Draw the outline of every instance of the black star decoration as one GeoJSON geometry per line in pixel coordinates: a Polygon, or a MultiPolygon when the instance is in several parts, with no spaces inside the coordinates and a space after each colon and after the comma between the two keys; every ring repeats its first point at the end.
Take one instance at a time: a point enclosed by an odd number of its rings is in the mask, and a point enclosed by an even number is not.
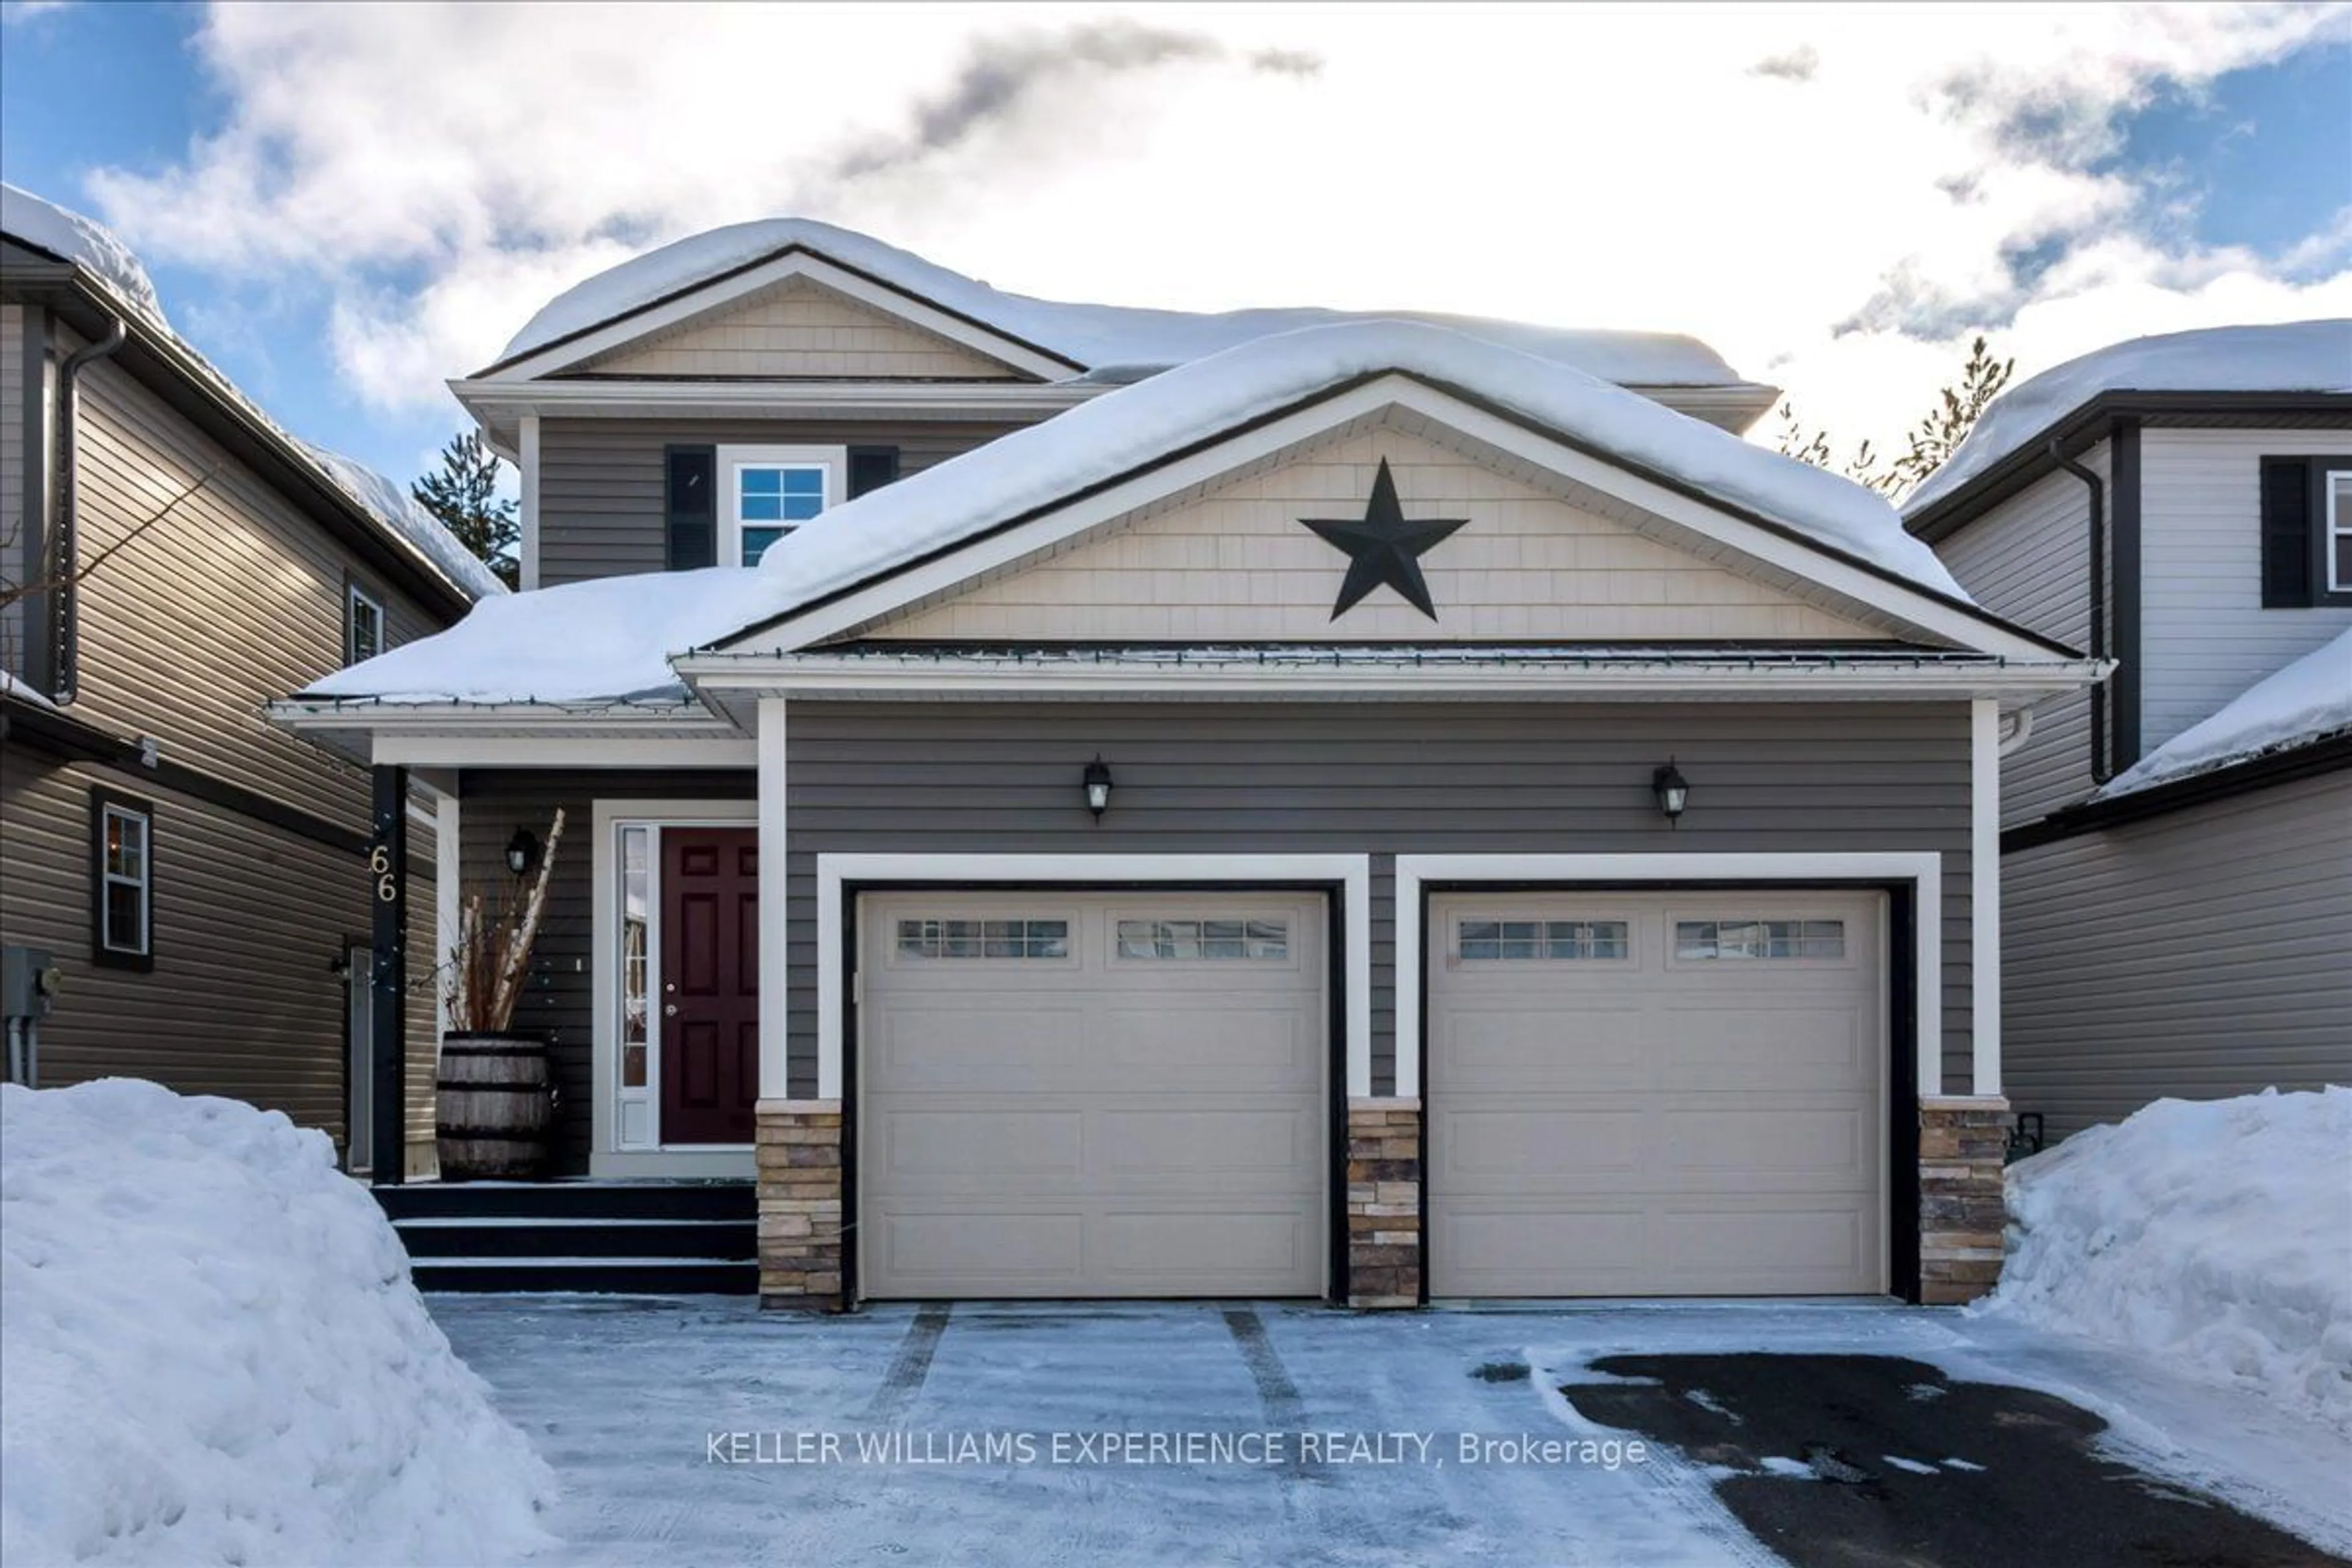
{"type": "Polygon", "coordinates": [[[1438,617],[1418,558],[1467,522],[1467,519],[1406,521],[1402,516],[1388,462],[1381,458],[1364,517],[1360,520],[1299,519],[1301,522],[1349,557],[1349,565],[1330,618],[1337,620],[1377,587],[1387,584],[1433,621],[1438,617]]]}

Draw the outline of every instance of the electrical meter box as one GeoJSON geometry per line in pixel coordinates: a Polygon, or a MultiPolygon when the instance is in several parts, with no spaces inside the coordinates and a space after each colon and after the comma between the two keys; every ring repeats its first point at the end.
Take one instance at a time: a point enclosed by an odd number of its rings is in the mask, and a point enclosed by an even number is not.
{"type": "Polygon", "coordinates": [[[0,1016],[9,1020],[46,1018],[50,1014],[62,977],[49,952],[26,946],[14,945],[0,947],[0,1016]]]}

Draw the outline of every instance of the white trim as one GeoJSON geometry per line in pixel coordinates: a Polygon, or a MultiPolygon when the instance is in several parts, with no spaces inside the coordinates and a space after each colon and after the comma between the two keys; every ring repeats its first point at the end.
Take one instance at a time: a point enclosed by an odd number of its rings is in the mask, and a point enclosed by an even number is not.
{"type": "Polygon", "coordinates": [[[383,596],[371,591],[356,579],[347,579],[345,586],[343,655],[346,667],[374,658],[388,650],[389,624],[383,596]],[[374,616],[374,648],[362,657],[356,648],[357,632],[356,609],[363,604],[374,616]]]}
{"type": "Polygon", "coordinates": [[[634,738],[626,736],[447,736],[378,734],[372,752],[378,765],[422,766],[748,769],[757,764],[753,742],[730,733],[709,740],[634,738]]]}
{"type": "Polygon", "coordinates": [[[1971,810],[1971,1019],[1973,1093],[1980,1098],[2000,1096],[2002,1031],[2000,879],[2000,728],[1997,703],[1980,700],[1971,702],[1970,794],[1971,810]]]}
{"type": "Polygon", "coordinates": [[[796,242],[789,252],[755,268],[691,288],[666,302],[631,313],[527,353],[475,379],[512,383],[549,374],[697,319],[795,277],[803,277],[874,310],[1016,370],[1051,381],[1071,376],[1076,363],[1047,353],[943,310],[906,290],[867,279],[796,242]]]}
{"type": "MultiPolygon", "coordinates": [[[[844,1081],[842,890],[845,883],[932,882],[980,886],[1007,882],[1085,885],[1113,883],[1197,883],[1249,886],[1282,882],[1339,884],[1342,889],[1346,1094],[1355,1100],[1371,1093],[1370,1039],[1371,952],[1370,858],[1368,855],[1006,854],[819,854],[816,858],[818,1028],[817,1100],[838,1100],[844,1081]]],[[[762,1016],[763,1083],[767,1022],[762,1016]]]]}
{"type": "Polygon", "coordinates": [[[2060,658],[2049,648],[1927,593],[1824,553],[1826,547],[1783,536],[1621,467],[1486,412],[1409,375],[1392,372],[1064,504],[1013,528],[971,539],[933,560],[907,567],[840,599],[810,608],[751,638],[739,635],[724,644],[730,652],[755,639],[761,649],[791,650],[836,637],[907,605],[955,588],[1118,518],[1349,422],[1396,405],[1640,509],[1679,531],[1822,587],[1866,613],[1893,616],[1916,631],[1974,651],[2040,662],[2060,658]]]}
{"type": "Polygon", "coordinates": [[[152,896],[153,814],[152,804],[142,806],[112,799],[101,799],[99,841],[96,847],[99,948],[106,954],[152,961],[155,955],[152,896]],[[141,943],[136,947],[119,945],[113,939],[108,892],[114,884],[136,887],[141,903],[140,931],[141,943]],[[108,867],[107,824],[115,819],[139,826],[139,874],[134,877],[117,872],[108,867]]]}
{"type": "MultiPolygon", "coordinates": [[[[618,1095],[618,938],[619,934],[617,830],[624,822],[658,826],[740,825],[755,819],[756,803],[747,800],[635,799],[598,798],[592,802],[592,1098],[590,1176],[600,1180],[640,1177],[730,1178],[750,1176],[755,1165],[748,1146],[689,1146],[634,1150],[620,1149],[614,1113],[618,1095]]],[[[657,1065],[648,1076],[657,1094],[657,1065]]]]}
{"type": "MultiPolygon", "coordinates": [[[[781,1099],[788,1097],[790,1001],[788,958],[789,941],[786,703],[782,699],[765,698],[758,706],[758,795],[756,805],[761,888],[759,907],[758,950],[762,978],[759,988],[760,1098],[781,1099]],[[772,891],[764,886],[772,878],[776,885],[772,891]]],[[[820,1084],[819,1098],[839,1098],[838,1070],[829,1089],[820,1084]]]]}
{"type": "Polygon", "coordinates": [[[1697,697],[1711,700],[1862,699],[1903,700],[1996,698],[2012,705],[2096,682],[2109,667],[2099,661],[2058,659],[1996,664],[1774,667],[1739,658],[1579,665],[1570,658],[1546,663],[1412,663],[1338,658],[1328,663],[1255,661],[1243,654],[1220,663],[1212,646],[1201,662],[892,658],[886,654],[717,654],[676,658],[673,667],[698,690],[847,699],[924,694],[950,698],[1168,695],[1237,699],[1591,698],[1603,700],[1659,696],[1697,697]]]}
{"type": "Polygon", "coordinates": [[[719,500],[718,564],[741,566],[742,532],[746,526],[773,527],[787,535],[814,519],[746,521],[741,515],[740,470],[746,468],[814,470],[823,477],[818,515],[840,503],[846,494],[846,446],[743,444],[716,447],[714,468],[724,491],[719,500]]]}
{"type": "Polygon", "coordinates": [[[436,793],[435,813],[436,854],[435,915],[433,962],[436,1042],[450,1027],[447,988],[440,973],[441,966],[447,963],[458,926],[462,906],[462,806],[457,794],[436,793]]]}
{"type": "Polygon", "coordinates": [[[1395,864],[1394,967],[1396,1064],[1394,1095],[1404,1100],[1421,1096],[1423,981],[1427,957],[1423,929],[1423,888],[1425,883],[1726,881],[1760,883],[1822,879],[1909,882],[1916,888],[1916,908],[1915,952],[1917,1091],[1923,1098],[1941,1091],[1941,857],[1934,851],[1835,852],[1400,855],[1395,864]]]}
{"type": "Polygon", "coordinates": [[[541,489],[541,446],[539,415],[531,414],[522,416],[519,429],[520,537],[518,545],[520,590],[528,591],[540,587],[541,489]]]}

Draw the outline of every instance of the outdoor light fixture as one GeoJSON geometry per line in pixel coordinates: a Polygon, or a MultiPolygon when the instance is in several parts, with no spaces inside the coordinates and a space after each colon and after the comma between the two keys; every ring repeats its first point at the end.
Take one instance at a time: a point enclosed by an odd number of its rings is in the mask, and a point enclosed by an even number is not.
{"type": "Polygon", "coordinates": [[[518,878],[527,876],[538,866],[541,854],[541,843],[529,827],[519,827],[505,847],[506,862],[511,873],[518,878]]]}
{"type": "Polygon", "coordinates": [[[1108,805],[1113,782],[1111,772],[1098,753],[1083,773],[1083,786],[1087,806],[1097,822],[1104,815],[1108,805]]]}
{"type": "Polygon", "coordinates": [[[1671,825],[1675,825],[1686,807],[1689,791],[1688,783],[1671,759],[1669,763],[1654,770],[1653,789],[1660,810],[1671,825]]]}

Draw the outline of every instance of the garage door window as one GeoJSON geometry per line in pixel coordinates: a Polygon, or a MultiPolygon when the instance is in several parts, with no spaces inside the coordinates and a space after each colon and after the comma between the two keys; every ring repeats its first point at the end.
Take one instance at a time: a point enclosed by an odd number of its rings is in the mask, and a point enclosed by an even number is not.
{"type": "Polygon", "coordinates": [[[1751,920],[1678,921],[1675,924],[1677,960],[1790,959],[1834,960],[1846,956],[1844,923],[1842,920],[1751,920]]]}
{"type": "Polygon", "coordinates": [[[897,922],[896,944],[898,954],[905,958],[953,960],[1020,959],[1063,960],[1069,956],[1069,921],[1059,919],[902,919],[897,922]]]}
{"type": "Polygon", "coordinates": [[[1462,961],[1555,960],[1621,960],[1629,956],[1629,922],[1618,921],[1464,920],[1456,927],[1457,953],[1462,961]]]}
{"type": "Polygon", "coordinates": [[[1185,920],[1122,919],[1117,922],[1118,952],[1120,959],[1190,961],[1286,961],[1289,955],[1287,921],[1235,918],[1185,920]]]}

